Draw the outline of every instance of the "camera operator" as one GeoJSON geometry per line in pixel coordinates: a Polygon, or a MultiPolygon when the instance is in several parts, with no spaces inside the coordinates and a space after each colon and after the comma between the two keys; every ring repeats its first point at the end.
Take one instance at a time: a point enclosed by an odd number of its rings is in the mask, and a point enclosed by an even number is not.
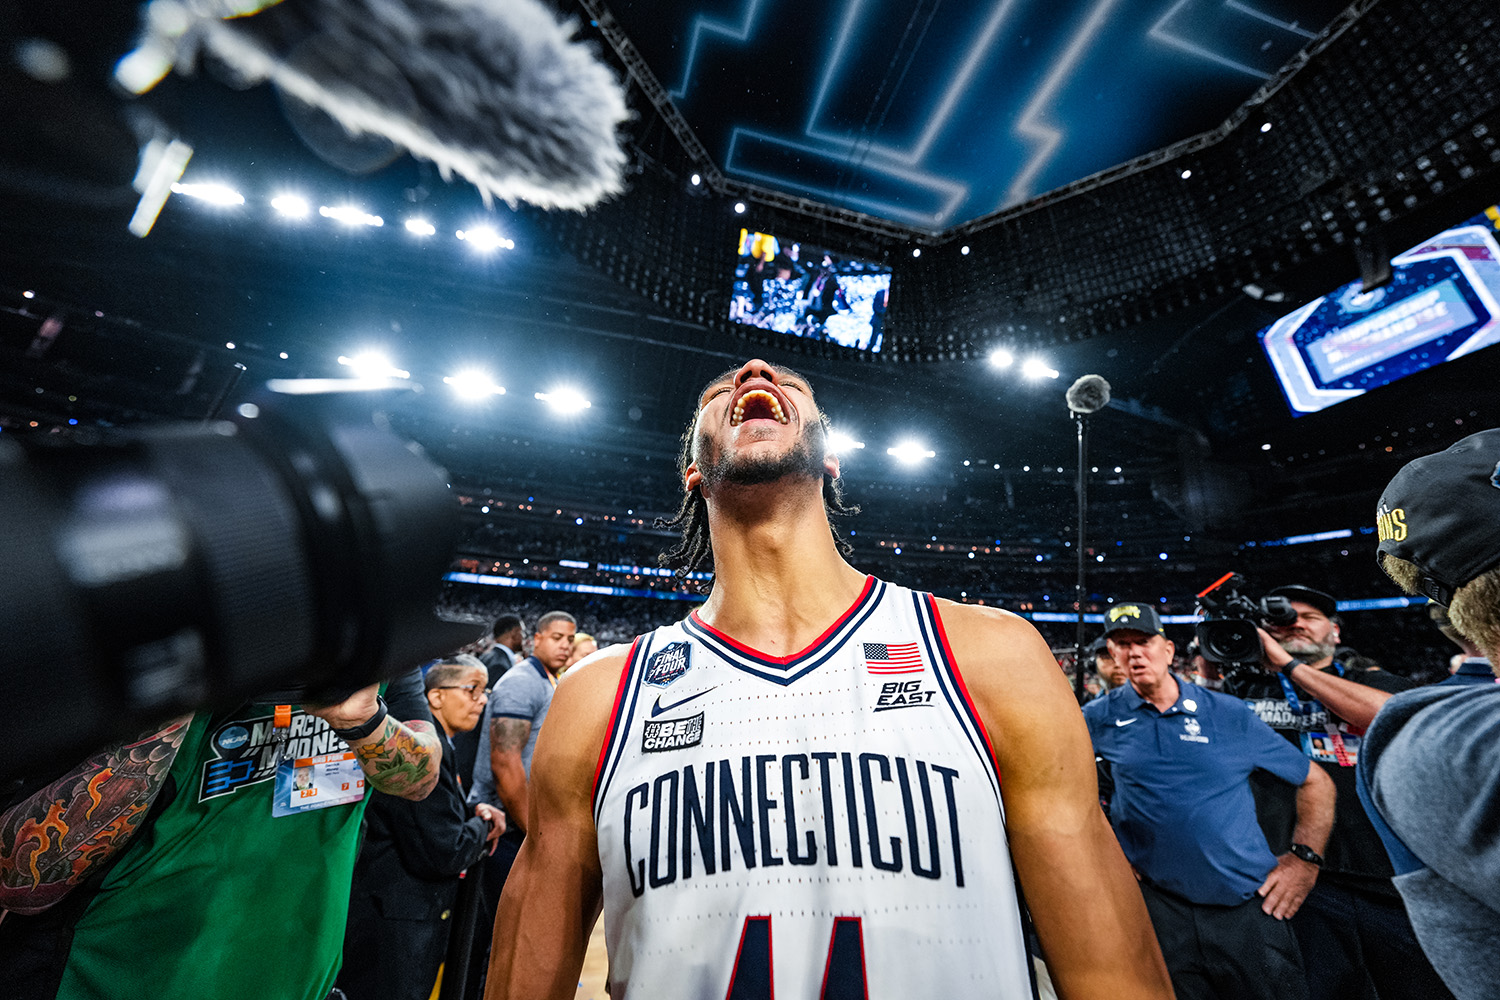
{"type": "MultiPolygon", "coordinates": [[[[1500,950],[1500,843],[1494,835],[1500,816],[1496,747],[1500,745],[1500,690],[1495,683],[1450,685],[1446,683],[1401,694],[1388,702],[1370,728],[1359,763],[1361,782],[1375,816],[1397,840],[1386,839],[1398,872],[1395,880],[1421,944],[1455,995],[1466,1000],[1496,997],[1500,950]]],[[[1382,569],[1408,593],[1423,594],[1446,608],[1454,630],[1495,663],[1500,655],[1500,429],[1468,436],[1445,451],[1407,464],[1388,485],[1377,508],[1378,556],[1382,569]]]]}
{"type": "Polygon", "coordinates": [[[327,998],[338,969],[354,861],[367,797],[364,785],[404,798],[423,799],[437,783],[440,749],[435,731],[428,718],[420,679],[390,685],[388,706],[375,684],[328,708],[249,703],[229,712],[189,715],[141,739],[103,750],[60,776],[42,776],[14,796],[0,814],[0,977],[11,1000],[51,1000],[64,997],[213,997],[217,1000],[327,998]],[[215,946],[200,947],[211,931],[215,946]]]}
{"type": "Polygon", "coordinates": [[[1226,682],[1226,692],[1244,699],[1250,708],[1332,778],[1338,793],[1334,828],[1323,857],[1291,842],[1295,802],[1287,790],[1265,781],[1253,780],[1259,820],[1274,851],[1291,850],[1322,869],[1318,882],[1293,920],[1307,970],[1311,996],[1379,997],[1385,1000],[1449,995],[1419,947],[1391,878],[1393,871],[1375,830],[1357,798],[1354,771],[1364,730],[1391,694],[1411,687],[1405,679],[1382,671],[1347,669],[1333,658],[1342,636],[1334,597],[1302,584],[1273,588],[1266,596],[1286,598],[1297,616],[1294,622],[1259,629],[1262,651],[1261,671],[1236,671],[1226,682]]]}

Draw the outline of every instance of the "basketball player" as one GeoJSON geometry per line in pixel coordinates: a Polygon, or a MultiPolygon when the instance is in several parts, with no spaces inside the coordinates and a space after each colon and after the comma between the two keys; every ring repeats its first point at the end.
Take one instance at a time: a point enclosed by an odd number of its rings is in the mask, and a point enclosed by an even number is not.
{"type": "Polygon", "coordinates": [[[1067,998],[1169,998],[1170,983],[1139,891],[1099,805],[1088,733],[1062,673],[1032,626],[1002,611],[935,600],[861,574],[844,561],[826,509],[840,510],[837,457],[825,454],[825,424],[805,379],[757,359],[709,384],[683,450],[684,552],[692,565],[710,541],[715,580],[707,603],[687,619],[587,659],[561,682],[533,758],[530,830],[507,885],[496,923],[487,1000],[572,997],[590,931],[603,905],[613,997],[833,998],[1030,997],[1033,993],[1019,886],[1060,996],[1067,998]]]}

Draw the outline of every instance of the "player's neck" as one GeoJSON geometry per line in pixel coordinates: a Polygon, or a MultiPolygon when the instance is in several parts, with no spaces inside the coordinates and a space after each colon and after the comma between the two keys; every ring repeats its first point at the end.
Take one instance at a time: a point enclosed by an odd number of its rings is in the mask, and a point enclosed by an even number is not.
{"type": "Polygon", "coordinates": [[[711,596],[698,614],[705,622],[762,652],[773,655],[789,655],[805,648],[854,603],[864,586],[865,576],[848,564],[837,550],[818,494],[815,507],[783,504],[777,509],[758,507],[751,511],[710,505],[710,528],[714,553],[715,580],[711,596]]]}

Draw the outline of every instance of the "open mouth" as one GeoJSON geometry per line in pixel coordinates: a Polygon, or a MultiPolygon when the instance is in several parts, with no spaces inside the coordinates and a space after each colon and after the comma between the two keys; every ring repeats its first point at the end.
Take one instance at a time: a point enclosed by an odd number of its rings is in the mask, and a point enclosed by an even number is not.
{"type": "Polygon", "coordinates": [[[774,420],[782,425],[790,422],[779,400],[769,391],[758,389],[753,389],[740,396],[736,402],[730,418],[730,426],[737,426],[749,420],[760,419],[774,420]]]}

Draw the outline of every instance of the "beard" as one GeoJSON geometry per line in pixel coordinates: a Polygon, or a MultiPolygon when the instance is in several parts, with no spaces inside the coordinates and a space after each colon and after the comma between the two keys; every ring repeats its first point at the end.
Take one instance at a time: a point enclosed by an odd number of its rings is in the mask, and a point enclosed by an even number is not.
{"type": "Polygon", "coordinates": [[[1308,637],[1302,636],[1290,636],[1286,638],[1278,640],[1278,644],[1288,653],[1296,657],[1306,658],[1310,663],[1333,655],[1337,648],[1336,644],[1329,642],[1318,642],[1308,637]]]}
{"type": "Polygon", "coordinates": [[[819,479],[825,474],[824,461],[826,446],[821,423],[808,424],[794,446],[779,455],[751,457],[738,457],[722,451],[699,464],[704,489],[711,489],[721,484],[744,486],[755,486],[775,482],[789,477],[819,479]]]}

